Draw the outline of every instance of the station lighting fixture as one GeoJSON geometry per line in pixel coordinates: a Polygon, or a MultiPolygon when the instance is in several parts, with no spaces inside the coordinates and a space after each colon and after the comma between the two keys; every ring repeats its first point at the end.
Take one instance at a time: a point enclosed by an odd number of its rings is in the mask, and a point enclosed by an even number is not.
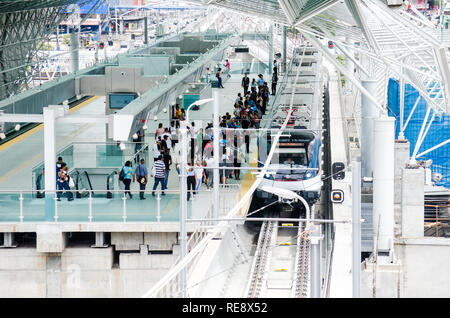
{"type": "Polygon", "coordinates": [[[68,100],[64,100],[66,101],[63,101],[63,105],[68,105],[69,101],[68,100]]]}
{"type": "Polygon", "coordinates": [[[153,121],[157,121],[158,119],[159,118],[155,115],[153,119],[155,120],[153,121]]]}
{"type": "Polygon", "coordinates": [[[2,140],[6,138],[6,135],[4,133],[0,133],[0,139],[2,140]]]}
{"type": "Polygon", "coordinates": [[[124,143],[122,141],[119,145],[119,147],[122,151],[125,150],[126,147],[124,143]]]}
{"type": "Polygon", "coordinates": [[[182,99],[183,97],[183,95],[179,95],[179,99],[182,99]]]}
{"type": "Polygon", "coordinates": [[[137,133],[134,133],[132,137],[133,139],[137,139],[138,137],[137,133]]]}
{"type": "Polygon", "coordinates": [[[188,88],[185,92],[185,93],[189,93],[189,92],[188,88]]]}
{"type": "Polygon", "coordinates": [[[142,128],[144,130],[146,130],[148,128],[146,124],[144,124],[142,128]]]}
{"type": "Polygon", "coordinates": [[[21,125],[20,124],[16,124],[15,129],[17,131],[19,131],[21,127],[21,125]]]}
{"type": "Polygon", "coordinates": [[[163,112],[166,113],[167,112],[167,108],[165,108],[167,107],[163,108],[163,112]]]}

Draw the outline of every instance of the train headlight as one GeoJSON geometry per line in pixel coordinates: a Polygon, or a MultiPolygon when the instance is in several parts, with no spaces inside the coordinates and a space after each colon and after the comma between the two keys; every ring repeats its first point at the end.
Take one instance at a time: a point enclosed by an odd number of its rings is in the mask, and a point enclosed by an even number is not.
{"type": "Polygon", "coordinates": [[[309,172],[307,173],[306,174],[306,178],[309,178],[313,175],[309,172]]]}

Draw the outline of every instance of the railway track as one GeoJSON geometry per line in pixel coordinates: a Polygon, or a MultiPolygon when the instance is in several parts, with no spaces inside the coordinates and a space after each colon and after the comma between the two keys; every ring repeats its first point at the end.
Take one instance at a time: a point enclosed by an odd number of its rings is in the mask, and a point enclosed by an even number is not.
{"type": "Polygon", "coordinates": [[[299,229],[297,237],[297,249],[295,265],[296,264],[295,280],[294,297],[297,298],[303,298],[308,297],[309,287],[309,275],[310,253],[310,244],[309,233],[306,232],[306,224],[307,223],[303,222],[299,225],[299,229]]]}
{"type": "Polygon", "coordinates": [[[267,297],[274,298],[281,297],[285,298],[290,297],[308,297],[309,293],[309,240],[305,231],[305,225],[302,221],[299,226],[293,226],[293,224],[287,224],[290,226],[279,226],[277,221],[267,221],[262,224],[257,245],[247,288],[247,298],[267,297]]]}

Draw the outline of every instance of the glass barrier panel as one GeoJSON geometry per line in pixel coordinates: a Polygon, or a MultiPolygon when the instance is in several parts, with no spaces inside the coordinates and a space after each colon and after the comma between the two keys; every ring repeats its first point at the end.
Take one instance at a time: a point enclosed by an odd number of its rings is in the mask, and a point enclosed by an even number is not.
{"type": "Polygon", "coordinates": [[[2,192],[0,195],[0,222],[19,222],[20,208],[19,193],[8,193],[2,192]]]}
{"type": "MultiPolygon", "coordinates": [[[[127,222],[157,222],[158,204],[158,197],[155,191],[155,196],[152,196],[152,192],[148,190],[150,188],[154,185],[151,181],[147,184],[147,190],[143,193],[145,200],[140,200],[140,192],[135,189],[131,191],[133,197],[131,200],[127,194],[126,204],[127,210],[127,222]]],[[[166,197],[169,195],[164,196],[160,196],[161,200],[159,200],[160,207],[165,207],[167,203],[166,197]]]]}
{"type": "Polygon", "coordinates": [[[123,165],[123,152],[118,145],[113,145],[108,144],[104,145],[97,145],[97,167],[118,167],[123,165]]]}
{"type": "Polygon", "coordinates": [[[108,191],[93,191],[92,209],[92,213],[93,217],[92,222],[123,222],[123,197],[122,193],[113,192],[111,197],[108,199],[108,191]]]}
{"type": "Polygon", "coordinates": [[[76,194],[76,190],[72,190],[69,192],[61,193],[60,198],[61,201],[58,201],[57,204],[58,222],[89,222],[89,198],[88,196],[77,198],[76,194]],[[74,199],[71,201],[67,201],[71,197],[74,199]]]}
{"type": "MultiPolygon", "coordinates": [[[[45,221],[45,193],[42,191],[40,191],[38,196],[36,193],[22,193],[23,199],[23,222],[40,222],[45,221]]],[[[52,196],[54,194],[49,194],[52,196]]]]}

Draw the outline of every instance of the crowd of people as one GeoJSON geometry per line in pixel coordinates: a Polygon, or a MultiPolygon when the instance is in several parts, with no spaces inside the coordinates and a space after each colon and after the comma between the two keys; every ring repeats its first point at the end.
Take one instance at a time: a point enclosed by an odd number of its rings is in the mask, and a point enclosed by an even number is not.
{"type": "MultiPolygon", "coordinates": [[[[174,105],[172,109],[172,119],[169,127],[163,127],[163,123],[159,123],[154,135],[155,143],[152,148],[153,160],[151,175],[154,179],[152,190],[153,197],[159,185],[161,185],[161,195],[165,195],[164,191],[168,185],[168,180],[173,164],[172,155],[177,153],[176,158],[180,158],[180,150],[175,150],[180,138],[180,123],[184,122],[188,131],[187,135],[188,151],[187,176],[188,200],[190,200],[191,194],[195,197],[203,182],[208,190],[213,184],[213,168],[214,164],[213,155],[213,123],[209,122],[205,128],[195,126],[195,122],[187,123],[185,110],[178,105],[174,105]]],[[[234,109],[232,113],[228,112],[219,118],[220,132],[220,146],[219,169],[220,183],[225,184],[230,177],[240,181],[240,171],[241,163],[247,159],[250,151],[250,135],[246,130],[253,128],[260,128],[262,116],[265,114],[270,95],[275,95],[278,77],[278,66],[274,60],[271,93],[263,75],[259,74],[257,79],[253,78],[251,82],[246,72],[242,79],[241,84],[243,91],[238,93],[234,103],[234,109]]],[[[127,161],[121,170],[119,178],[125,185],[125,193],[132,197],[130,190],[131,181],[140,183],[140,199],[145,200],[144,191],[149,180],[149,175],[144,159],[141,159],[133,174],[130,161],[127,161]]],[[[179,175],[181,174],[179,162],[175,162],[175,167],[179,175]]],[[[140,130],[135,134],[140,138],[140,130]]],[[[134,140],[140,142],[142,138],[134,140]]]]}
{"type": "MultiPolygon", "coordinates": [[[[214,160],[213,155],[213,123],[209,122],[205,128],[195,126],[195,122],[187,123],[185,110],[178,105],[174,105],[172,109],[172,119],[169,127],[164,127],[160,122],[155,132],[155,143],[152,148],[153,160],[150,176],[154,178],[152,193],[153,197],[159,185],[161,185],[161,195],[165,195],[168,184],[168,180],[173,166],[172,154],[177,154],[176,158],[180,159],[180,149],[175,150],[180,138],[180,123],[184,122],[188,130],[188,154],[187,172],[188,200],[190,200],[191,194],[195,197],[203,182],[209,190],[213,185],[214,160]]],[[[272,78],[271,93],[263,75],[259,74],[257,79],[250,80],[246,72],[241,81],[242,92],[238,93],[234,103],[234,109],[232,113],[228,112],[219,118],[220,134],[220,144],[219,169],[220,183],[225,184],[230,177],[240,181],[240,168],[243,161],[248,160],[248,155],[250,151],[250,134],[248,129],[260,127],[262,116],[265,114],[270,95],[275,95],[278,78],[278,67],[275,59],[272,78]]],[[[119,171],[119,180],[124,184],[125,196],[133,197],[130,187],[132,182],[137,182],[139,186],[139,196],[141,200],[145,200],[144,192],[149,179],[149,174],[145,159],[140,159],[138,165],[133,170],[131,161],[126,161],[124,165],[119,171]]],[[[60,201],[61,194],[65,191],[68,200],[73,201],[73,195],[70,189],[74,185],[68,172],[67,165],[60,156],[56,165],[57,200],[60,201]]],[[[132,138],[135,143],[135,154],[142,148],[144,134],[139,129],[132,138]]],[[[175,162],[176,171],[181,174],[179,162],[175,162]]],[[[228,59],[226,66],[229,72],[230,66],[228,59]]],[[[219,88],[223,87],[220,82],[219,88]]],[[[219,77],[221,76],[219,68],[219,77]]]]}

